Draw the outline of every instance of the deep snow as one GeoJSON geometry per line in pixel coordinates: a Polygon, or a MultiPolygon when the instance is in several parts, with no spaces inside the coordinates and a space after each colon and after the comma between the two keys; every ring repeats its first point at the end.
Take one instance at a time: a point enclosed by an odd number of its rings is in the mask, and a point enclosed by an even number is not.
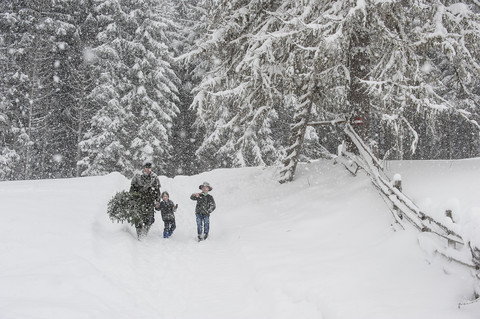
{"type": "MultiPolygon", "coordinates": [[[[281,185],[277,182],[277,170],[273,168],[222,169],[191,177],[181,176],[171,179],[160,177],[163,190],[168,190],[173,201],[178,204],[176,233],[169,239],[162,239],[163,224],[159,215],[148,237],[137,242],[133,227],[110,222],[106,213],[107,202],[117,191],[128,189],[130,181],[117,173],[101,177],[0,183],[0,319],[43,318],[116,318],[220,319],[231,318],[332,318],[373,319],[400,318],[471,319],[480,317],[480,303],[457,309],[458,302],[472,297],[473,281],[469,271],[427,253],[418,244],[418,235],[415,230],[395,231],[391,214],[365,174],[354,177],[340,165],[333,165],[332,161],[321,160],[299,166],[295,182],[281,185]],[[211,231],[208,241],[197,243],[193,201],[188,198],[203,181],[210,181],[218,209],[211,215],[211,231]]],[[[427,212],[441,216],[446,208],[452,209],[459,220],[465,221],[480,208],[480,159],[458,161],[392,162],[388,164],[389,174],[401,174],[405,192],[427,212]]]]}

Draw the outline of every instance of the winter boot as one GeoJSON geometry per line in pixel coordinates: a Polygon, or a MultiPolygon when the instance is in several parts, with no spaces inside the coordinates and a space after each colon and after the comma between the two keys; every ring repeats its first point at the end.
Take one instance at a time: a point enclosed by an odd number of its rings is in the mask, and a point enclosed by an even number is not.
{"type": "Polygon", "coordinates": [[[208,233],[205,233],[203,239],[204,240],[206,240],[208,236],[208,233]]]}
{"type": "Polygon", "coordinates": [[[168,231],[168,237],[169,237],[173,234],[173,230],[169,230],[171,231],[168,231]]]}
{"type": "Polygon", "coordinates": [[[143,228],[143,236],[145,236],[145,238],[148,234],[150,227],[150,225],[147,226],[146,224],[143,228]]]}
{"type": "Polygon", "coordinates": [[[169,233],[166,231],[164,231],[163,234],[163,238],[168,238],[169,237],[169,233]]]}

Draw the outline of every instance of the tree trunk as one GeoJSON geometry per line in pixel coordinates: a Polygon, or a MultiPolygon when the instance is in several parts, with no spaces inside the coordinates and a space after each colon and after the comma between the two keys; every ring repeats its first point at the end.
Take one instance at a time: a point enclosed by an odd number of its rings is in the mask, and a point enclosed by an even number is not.
{"type": "Polygon", "coordinates": [[[31,153],[32,141],[33,119],[33,110],[35,102],[36,90],[35,91],[37,80],[37,69],[36,65],[37,55],[37,48],[32,51],[35,52],[32,61],[32,68],[31,77],[30,81],[31,85],[29,96],[28,114],[27,121],[27,130],[28,140],[25,146],[24,172],[24,179],[26,180],[30,179],[31,173],[31,153]]]}
{"type": "MultiPolygon", "coordinates": [[[[76,146],[75,167],[75,176],[78,177],[80,176],[80,169],[79,162],[81,158],[82,152],[80,146],[80,144],[83,138],[84,116],[84,109],[87,105],[85,89],[86,81],[82,81],[81,82],[81,95],[80,99],[81,103],[78,106],[77,131],[75,132],[77,136],[76,146]]],[[[83,74],[80,74],[81,78],[83,79],[83,74]]]]}
{"type": "Polygon", "coordinates": [[[351,123],[357,133],[364,141],[368,141],[369,133],[370,111],[370,100],[367,91],[367,86],[361,82],[363,80],[367,80],[370,69],[370,60],[368,54],[368,48],[370,44],[370,37],[366,29],[360,26],[352,32],[350,43],[348,67],[349,68],[351,81],[348,96],[348,101],[352,110],[351,117],[351,123]]]}
{"type": "Polygon", "coordinates": [[[310,80],[307,93],[300,97],[299,105],[294,116],[294,123],[291,127],[291,132],[289,140],[289,145],[286,150],[286,157],[283,163],[283,167],[280,173],[280,178],[279,182],[282,183],[288,182],[293,180],[299,158],[301,154],[307,127],[310,120],[313,103],[312,95],[315,88],[314,81],[310,80]]]}

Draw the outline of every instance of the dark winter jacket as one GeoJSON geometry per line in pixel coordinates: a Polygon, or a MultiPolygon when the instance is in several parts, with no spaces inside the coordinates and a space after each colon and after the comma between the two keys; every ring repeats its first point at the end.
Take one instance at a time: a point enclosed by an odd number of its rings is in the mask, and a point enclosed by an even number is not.
{"type": "Polygon", "coordinates": [[[197,201],[195,212],[197,214],[205,215],[209,215],[215,210],[216,206],[213,196],[209,194],[200,193],[200,197],[196,197],[195,194],[192,194],[191,199],[197,201]]]}
{"type": "Polygon", "coordinates": [[[161,200],[158,207],[155,208],[157,211],[160,210],[163,222],[164,221],[171,221],[175,220],[174,212],[175,212],[177,208],[171,200],[166,201],[162,200],[161,200]]]}
{"type": "Polygon", "coordinates": [[[130,192],[135,192],[140,194],[146,202],[153,204],[156,201],[160,201],[160,188],[161,186],[158,178],[156,174],[151,171],[148,175],[146,172],[142,172],[142,173],[135,175],[132,180],[131,185],[130,192]]]}

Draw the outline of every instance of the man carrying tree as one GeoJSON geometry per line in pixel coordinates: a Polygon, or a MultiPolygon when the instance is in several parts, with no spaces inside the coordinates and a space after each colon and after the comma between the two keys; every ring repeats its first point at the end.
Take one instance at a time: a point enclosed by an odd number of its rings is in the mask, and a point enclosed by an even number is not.
{"type": "Polygon", "coordinates": [[[140,174],[136,174],[132,180],[131,185],[130,192],[138,196],[135,209],[140,218],[135,224],[138,238],[142,235],[147,235],[151,225],[155,222],[154,213],[154,207],[160,202],[160,188],[161,186],[158,178],[156,174],[152,172],[152,163],[146,162],[143,170],[140,174]]]}

